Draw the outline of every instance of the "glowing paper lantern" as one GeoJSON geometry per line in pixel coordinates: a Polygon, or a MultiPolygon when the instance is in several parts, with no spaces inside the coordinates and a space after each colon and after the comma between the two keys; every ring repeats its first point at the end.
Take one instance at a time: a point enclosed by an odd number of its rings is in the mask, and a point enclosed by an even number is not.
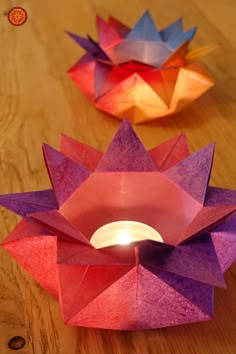
{"type": "Polygon", "coordinates": [[[65,322],[71,325],[115,329],[137,330],[155,328],[212,319],[213,291],[215,286],[225,287],[223,272],[234,262],[236,255],[236,192],[208,186],[215,146],[210,145],[190,156],[184,135],[178,136],[148,151],[144,147],[127,121],[124,120],[105,153],[62,135],[61,153],[45,144],[44,155],[53,190],[5,195],[0,195],[0,204],[22,216],[23,219],[3,242],[2,246],[49,292],[59,300],[65,322]]]}
{"type": "Polygon", "coordinates": [[[207,54],[215,47],[207,46],[190,51],[188,49],[189,43],[193,38],[196,31],[196,27],[184,32],[182,28],[182,18],[160,31],[157,29],[149,12],[146,12],[132,29],[131,29],[110,16],[107,22],[97,16],[98,42],[94,41],[91,37],[86,38],[67,32],[87,53],[68,71],[71,77],[88,98],[97,108],[121,119],[127,118],[132,123],[139,123],[167,115],[180,110],[201,95],[212,86],[213,82],[205,68],[197,60],[207,54]]]}

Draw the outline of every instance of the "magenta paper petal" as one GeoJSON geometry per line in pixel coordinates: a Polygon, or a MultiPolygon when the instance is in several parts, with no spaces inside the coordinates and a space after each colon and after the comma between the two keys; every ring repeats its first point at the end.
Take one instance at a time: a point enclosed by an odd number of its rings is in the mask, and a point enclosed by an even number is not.
{"type": "Polygon", "coordinates": [[[63,239],[67,239],[69,242],[71,237],[85,244],[89,244],[89,242],[80,231],[79,231],[64,218],[59,212],[55,210],[55,211],[46,212],[42,212],[36,213],[29,215],[33,220],[36,220],[43,224],[46,228],[52,232],[54,232],[57,236],[61,236],[63,239]]]}
{"type": "Polygon", "coordinates": [[[205,201],[204,206],[210,206],[229,205],[236,205],[236,190],[232,190],[214,187],[208,187],[207,190],[206,197],[205,201]]]}
{"type": "Polygon", "coordinates": [[[213,310],[213,296],[214,294],[212,286],[204,284],[200,284],[199,282],[182,277],[177,277],[167,272],[159,272],[153,269],[149,268],[150,271],[174,289],[180,294],[186,298],[189,302],[196,305],[199,310],[200,310],[208,316],[208,320],[212,318],[213,310]]]}
{"type": "Polygon", "coordinates": [[[175,165],[175,164],[189,156],[189,150],[186,138],[187,137],[183,134],[179,135],[172,138],[158,146],[148,151],[158,168],[158,170],[163,171],[175,165]]]}
{"type": "Polygon", "coordinates": [[[58,290],[59,286],[56,244],[56,237],[51,235],[48,231],[42,228],[42,226],[35,224],[27,220],[22,220],[3,242],[2,247],[34,278],[53,296],[58,300],[58,290]]]}
{"type": "Polygon", "coordinates": [[[55,196],[54,191],[50,189],[51,190],[46,190],[30,192],[10,194],[0,195],[0,205],[10,210],[23,217],[27,216],[27,215],[32,213],[41,211],[45,211],[58,208],[58,205],[55,196]]]}
{"type": "Polygon", "coordinates": [[[90,173],[86,168],[76,163],[61,153],[49,146],[45,144],[43,148],[44,155],[46,164],[53,188],[55,192],[60,207],[69,197],[88,177],[90,173]]]}
{"type": "Polygon", "coordinates": [[[60,295],[62,308],[64,313],[64,318],[67,323],[75,314],[80,311],[107,288],[119,279],[130,270],[134,266],[109,266],[109,267],[101,265],[90,266],[66,265],[59,265],[60,280],[61,286],[61,291],[60,295]],[[68,284],[68,277],[70,281],[68,284]]]}
{"type": "Polygon", "coordinates": [[[111,143],[100,161],[96,170],[98,172],[107,172],[138,171],[156,171],[157,169],[149,154],[148,153],[130,125],[126,119],[121,124],[111,143]]]}
{"type": "Polygon", "coordinates": [[[126,37],[128,34],[130,30],[130,28],[113,17],[111,16],[109,16],[108,21],[109,24],[119,33],[122,38],[126,37]]]}
{"type": "Polygon", "coordinates": [[[224,222],[215,227],[211,232],[212,240],[213,240],[216,251],[222,270],[223,271],[230,267],[233,262],[235,261],[236,257],[236,211],[224,220],[224,222]]]}
{"type": "Polygon", "coordinates": [[[3,240],[1,244],[3,245],[6,243],[27,237],[36,237],[44,235],[51,236],[55,236],[54,234],[50,232],[41,224],[35,220],[32,220],[28,218],[26,219],[22,219],[11,232],[7,237],[5,240],[3,240]]]}
{"type": "Polygon", "coordinates": [[[164,174],[175,183],[179,185],[183,189],[191,195],[198,201],[203,205],[209,180],[212,166],[214,151],[214,144],[212,144],[191,155],[166,171],[164,171],[164,174]]]}
{"type": "Polygon", "coordinates": [[[61,136],[61,144],[60,148],[61,152],[72,160],[81,165],[92,171],[96,168],[98,163],[102,157],[103,156],[103,152],[86,144],[80,142],[63,134],[61,136]]]}
{"type": "Polygon", "coordinates": [[[223,272],[229,268],[235,260],[236,258],[236,234],[234,230],[234,233],[226,232],[212,232],[211,234],[214,245],[217,255],[222,271],[223,272]]]}
{"type": "Polygon", "coordinates": [[[140,263],[145,266],[151,266],[172,273],[215,286],[225,287],[225,283],[215,250],[210,235],[205,235],[184,245],[177,246],[176,248],[168,250],[168,249],[159,251],[154,247],[139,247],[139,255],[140,263]]]}
{"type": "Polygon", "coordinates": [[[58,263],[80,265],[130,265],[135,264],[135,253],[133,245],[120,246],[118,245],[105,248],[98,250],[90,246],[86,246],[82,245],[77,242],[67,242],[63,240],[58,240],[58,263]]]}
{"type": "Polygon", "coordinates": [[[106,23],[100,16],[97,16],[96,19],[98,32],[99,44],[101,47],[105,47],[105,48],[116,43],[120,42],[121,38],[122,38],[117,30],[108,23],[110,22],[106,23]]]}
{"type": "Polygon", "coordinates": [[[115,282],[92,301],[69,321],[69,324],[74,325],[112,329],[135,330],[141,330],[168,326],[210,319],[212,311],[212,304],[213,292],[212,287],[186,279],[174,276],[175,280],[167,273],[163,272],[159,272],[155,274],[141,266],[137,266],[131,270],[121,278],[115,282]],[[124,293],[127,296],[119,296],[124,293]]]}

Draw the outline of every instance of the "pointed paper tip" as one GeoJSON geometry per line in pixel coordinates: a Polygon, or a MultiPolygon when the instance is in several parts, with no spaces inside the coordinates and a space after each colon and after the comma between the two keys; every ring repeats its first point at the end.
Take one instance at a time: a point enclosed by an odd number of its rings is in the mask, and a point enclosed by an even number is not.
{"type": "Polygon", "coordinates": [[[152,18],[150,10],[147,9],[144,13],[141,18],[145,17],[149,17],[152,18]]]}
{"type": "Polygon", "coordinates": [[[51,152],[54,152],[59,153],[58,151],[48,144],[46,143],[44,143],[43,142],[42,147],[43,154],[46,159],[47,156],[46,155],[51,152]]]}
{"type": "Polygon", "coordinates": [[[131,124],[128,119],[129,118],[124,118],[121,123],[117,131],[117,134],[119,130],[120,131],[130,129],[134,132],[138,139],[139,140],[140,140],[137,135],[131,124]]]}
{"type": "Polygon", "coordinates": [[[197,26],[191,28],[185,32],[184,33],[186,36],[187,34],[188,39],[191,41],[195,35],[197,31],[198,27],[197,29],[197,26]]]}
{"type": "Polygon", "coordinates": [[[102,16],[96,15],[96,23],[98,27],[101,22],[103,24],[107,22],[101,17],[102,16]]]}
{"type": "Polygon", "coordinates": [[[148,23],[153,23],[155,27],[156,27],[152,16],[150,11],[148,10],[147,9],[138,21],[137,21],[136,25],[144,20],[150,22],[148,23]]]}
{"type": "Polygon", "coordinates": [[[180,17],[176,20],[176,22],[181,24],[182,27],[183,23],[183,17],[182,16],[180,17]]]}
{"type": "Polygon", "coordinates": [[[77,36],[79,39],[80,37],[83,38],[85,37],[82,37],[71,32],[66,30],[64,30],[65,33],[74,40],[76,41],[77,36]]]}
{"type": "Polygon", "coordinates": [[[164,174],[183,189],[195,199],[202,204],[204,203],[206,195],[207,188],[209,183],[213,161],[215,146],[215,144],[211,144],[190,155],[165,171],[164,174]]]}
{"type": "Polygon", "coordinates": [[[180,18],[176,18],[178,19],[174,21],[167,27],[169,27],[173,25],[179,24],[181,29],[183,28],[183,17],[179,17],[180,18]]]}
{"type": "Polygon", "coordinates": [[[211,143],[205,146],[191,155],[191,156],[196,155],[200,153],[200,154],[205,151],[208,152],[208,155],[214,155],[216,143],[214,142],[212,143],[211,143]]]}

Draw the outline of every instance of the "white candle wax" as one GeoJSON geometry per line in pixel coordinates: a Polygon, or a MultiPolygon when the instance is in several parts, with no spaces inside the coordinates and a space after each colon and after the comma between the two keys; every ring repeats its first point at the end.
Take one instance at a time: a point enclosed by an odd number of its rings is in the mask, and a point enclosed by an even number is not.
{"type": "Polygon", "coordinates": [[[163,242],[161,235],[153,228],[146,224],[134,221],[118,221],[110,223],[104,225],[95,231],[91,239],[90,238],[90,242],[96,249],[106,247],[113,245],[124,244],[122,245],[128,244],[132,242],[146,240],[152,240],[156,241],[163,242]]]}

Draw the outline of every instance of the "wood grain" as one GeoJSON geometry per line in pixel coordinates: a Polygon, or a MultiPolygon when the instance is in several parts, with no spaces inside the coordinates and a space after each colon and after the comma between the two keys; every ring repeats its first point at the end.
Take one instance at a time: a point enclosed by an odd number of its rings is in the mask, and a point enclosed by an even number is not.
{"type": "MultiPolygon", "coordinates": [[[[49,188],[49,182],[44,165],[40,146],[45,142],[57,148],[59,144],[59,136],[62,132],[101,149],[105,149],[119,125],[119,121],[95,109],[80,92],[65,72],[83,52],[64,33],[65,29],[84,35],[88,32],[96,37],[95,18],[96,13],[106,18],[110,13],[128,24],[133,24],[146,9],[150,9],[156,22],[162,27],[182,15],[186,28],[196,24],[200,28],[192,47],[210,43],[219,44],[219,49],[204,60],[216,82],[216,86],[180,114],[134,127],[148,149],[183,130],[187,134],[192,152],[213,141],[217,143],[216,153],[211,183],[225,188],[236,188],[236,166],[235,162],[236,142],[236,89],[235,85],[236,69],[236,53],[235,0],[128,0],[77,0],[57,1],[3,0],[0,4],[0,41],[1,45],[0,62],[0,170],[1,179],[0,193],[17,192],[49,188]],[[29,18],[26,24],[20,27],[15,27],[10,25],[5,14],[14,5],[23,6],[27,10],[29,18]]],[[[236,269],[234,265],[226,274],[227,290],[215,289],[215,313],[213,321],[144,332],[121,332],[69,327],[64,325],[62,320],[57,302],[44,291],[40,286],[1,249],[0,278],[0,354],[8,354],[12,352],[7,345],[9,339],[14,336],[23,336],[26,340],[26,346],[20,352],[26,354],[99,354],[103,353],[112,354],[148,353],[155,354],[234,354],[236,350],[236,304],[235,300],[236,282],[236,269]]],[[[16,224],[20,218],[1,208],[0,219],[1,224],[0,239],[3,239],[16,224]]]]}

